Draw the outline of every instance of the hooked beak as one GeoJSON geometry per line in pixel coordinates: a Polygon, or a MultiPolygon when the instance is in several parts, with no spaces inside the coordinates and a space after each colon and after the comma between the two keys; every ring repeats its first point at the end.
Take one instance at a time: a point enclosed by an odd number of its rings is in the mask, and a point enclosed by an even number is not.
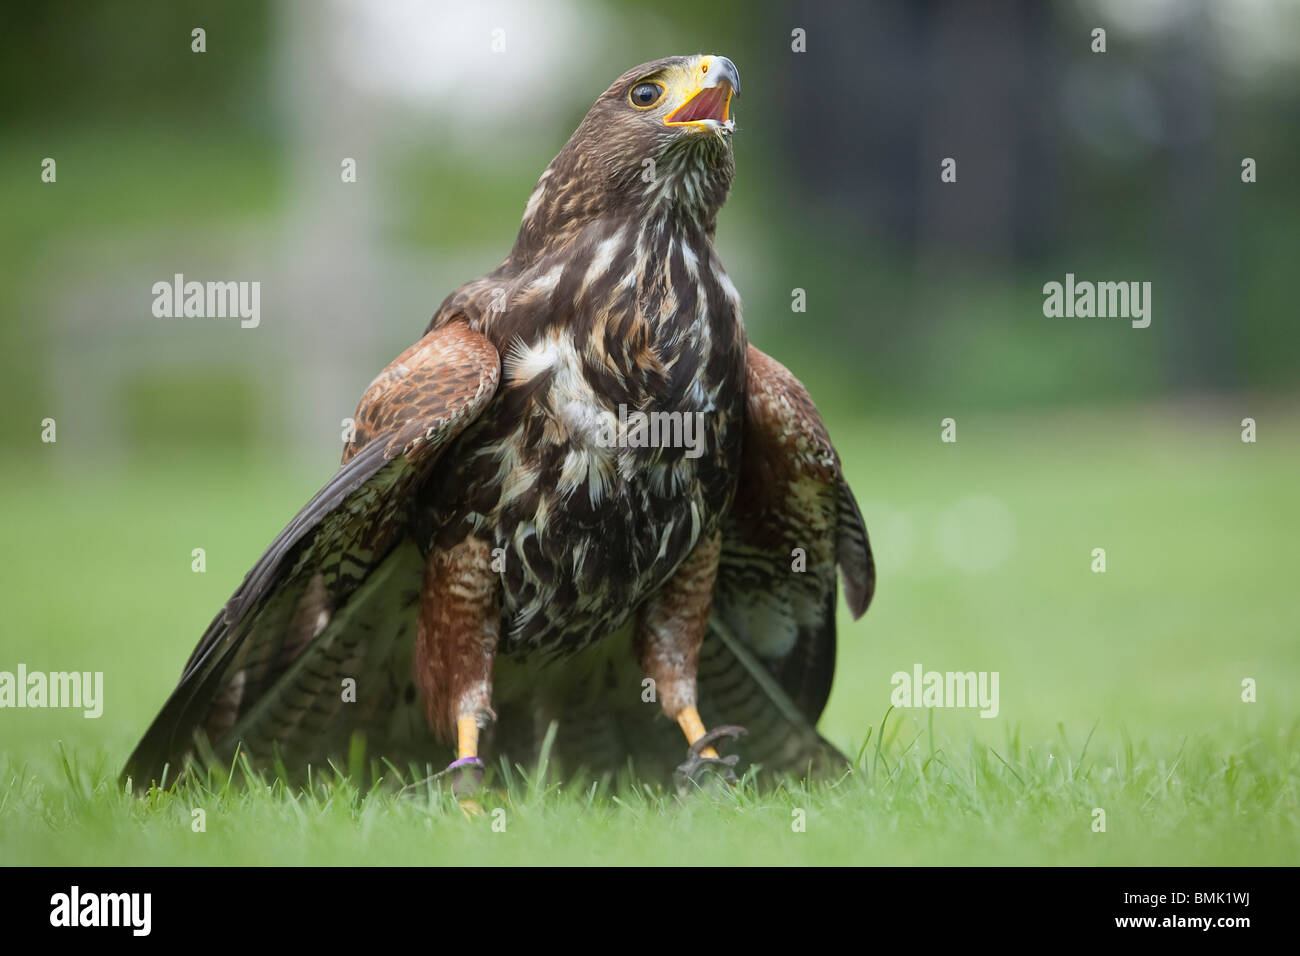
{"type": "Polygon", "coordinates": [[[693,126],[703,129],[717,129],[729,132],[734,131],[735,125],[729,113],[731,97],[740,95],[740,80],[737,68],[728,58],[720,56],[706,56],[701,58],[697,71],[697,85],[695,90],[689,94],[683,104],[666,117],[664,121],[667,126],[693,126]]]}

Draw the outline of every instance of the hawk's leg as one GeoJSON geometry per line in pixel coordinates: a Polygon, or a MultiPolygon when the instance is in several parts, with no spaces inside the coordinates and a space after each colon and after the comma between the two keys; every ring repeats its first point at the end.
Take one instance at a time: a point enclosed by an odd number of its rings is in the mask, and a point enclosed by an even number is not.
{"type": "Polygon", "coordinates": [[[697,710],[697,675],[700,650],[707,627],[721,546],[721,537],[717,533],[700,542],[662,588],[643,605],[636,626],[634,647],[643,673],[652,679],[665,714],[679,724],[688,742],[687,760],[673,774],[680,787],[688,785],[715,771],[732,783],[736,779],[732,769],[738,757],[721,758],[714,745],[720,737],[738,737],[744,729],[730,726],[707,731],[697,710]]]}
{"type": "Polygon", "coordinates": [[[428,557],[420,598],[415,651],[415,671],[422,690],[429,724],[439,739],[457,741],[457,757],[445,771],[451,778],[453,792],[460,796],[474,792],[482,783],[485,768],[479,754],[479,732],[496,718],[491,706],[492,673],[499,632],[499,578],[492,569],[489,544],[471,537],[448,549],[434,549],[428,557]]]}

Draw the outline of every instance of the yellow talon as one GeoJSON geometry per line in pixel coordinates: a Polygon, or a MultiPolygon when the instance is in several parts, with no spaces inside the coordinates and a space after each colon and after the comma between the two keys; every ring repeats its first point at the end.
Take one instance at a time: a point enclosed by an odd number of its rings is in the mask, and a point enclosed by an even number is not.
{"type": "MultiPolygon", "coordinates": [[[[677,716],[677,720],[688,741],[688,745],[693,745],[705,734],[706,730],[695,706],[687,706],[682,709],[677,716]]],[[[718,759],[719,755],[711,745],[700,751],[700,756],[704,758],[718,759]]]]}

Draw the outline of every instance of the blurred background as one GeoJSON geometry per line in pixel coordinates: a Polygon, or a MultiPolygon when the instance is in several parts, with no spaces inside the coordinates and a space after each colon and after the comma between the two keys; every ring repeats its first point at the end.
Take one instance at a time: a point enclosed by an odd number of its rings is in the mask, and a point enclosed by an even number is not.
{"type": "Polygon", "coordinates": [[[413,340],[447,291],[494,266],[509,248],[532,183],[609,81],[632,64],[675,52],[723,51],[742,67],[736,187],[720,223],[718,246],[744,297],[754,338],[791,364],[813,366],[819,395],[873,408],[900,407],[947,415],[966,408],[1107,402],[1178,394],[1290,388],[1300,361],[1300,327],[1291,279],[1300,245],[1300,6],[1291,0],[1099,0],[1095,2],[617,3],[589,0],[477,3],[335,0],[322,3],[131,3],[124,9],[56,2],[27,6],[0,40],[7,96],[2,105],[6,261],[0,292],[6,439],[21,441],[46,414],[61,418],[66,441],[97,455],[160,446],[264,443],[317,461],[375,369],[413,340]],[[1119,322],[1044,320],[1041,286],[1069,272],[1081,278],[1153,282],[1154,324],[1139,334],[1119,322]],[[179,272],[193,278],[261,281],[262,327],[240,332],[228,321],[155,320],[150,286],[179,272]],[[942,158],[957,159],[957,183],[940,182],[942,158]],[[1242,158],[1257,160],[1258,183],[1241,182],[1242,158]],[[42,183],[39,162],[56,159],[58,183],[42,183]],[[1107,53],[1090,52],[1095,26],[1107,29],[1107,53]],[[807,291],[807,313],[791,313],[792,288],[807,291]],[[356,159],[357,182],[341,183],[342,158],[356,159]],[[193,27],[205,29],[207,53],[191,52],[193,27]],[[793,29],[805,30],[807,52],[791,51],[793,29]]]}
{"type": "Polygon", "coordinates": [[[12,8],[0,37],[0,249],[1,520],[15,544],[0,561],[7,614],[0,667],[104,669],[109,700],[103,722],[32,712],[0,716],[0,743],[33,755],[61,733],[90,742],[118,762],[172,686],[195,640],[265,545],[338,463],[341,423],[377,370],[418,336],[445,294],[504,258],[535,180],[600,92],[628,66],[673,53],[722,52],[740,67],[736,186],[720,220],[717,247],[744,298],[751,339],[794,369],[819,402],[871,527],[881,574],[880,598],[864,621],[844,628],[841,670],[825,728],[839,744],[854,747],[889,704],[888,674],[913,667],[1002,671],[1000,720],[941,713],[949,732],[1129,724],[1156,738],[1247,719],[1238,695],[1242,677],[1265,678],[1268,727],[1294,726],[1299,667],[1294,590],[1300,327],[1295,286],[1300,237],[1300,5],[1292,0],[1091,0],[1087,2],[891,0],[852,4],[675,0],[192,2],[173,0],[94,6],[54,0],[12,8]],[[1138,331],[1119,319],[1045,319],[1042,286],[1070,272],[1081,279],[1152,282],[1152,326],[1138,331]],[[156,319],[151,286],[174,276],[261,282],[261,326],[243,330],[236,319],[156,319]],[[1258,419],[1259,443],[1243,444],[1240,421],[1258,419]],[[941,419],[958,422],[957,444],[939,442],[941,419]],[[1094,547],[1108,548],[1107,574],[1090,571],[1094,547]],[[943,158],[957,159],[957,182],[939,181],[943,158]],[[40,442],[43,419],[57,420],[57,444],[40,442]],[[41,181],[43,158],[57,160],[57,182],[41,181]],[[1245,157],[1257,161],[1257,183],[1242,183],[1245,157]],[[807,312],[791,312],[793,289],[806,290],[807,312]],[[356,160],[356,183],[341,182],[343,159],[356,160]],[[1106,53],[1092,53],[1094,28],[1106,29],[1106,53]],[[203,28],[207,52],[192,53],[192,29],[203,28]],[[201,546],[207,572],[190,568],[201,546]]]}

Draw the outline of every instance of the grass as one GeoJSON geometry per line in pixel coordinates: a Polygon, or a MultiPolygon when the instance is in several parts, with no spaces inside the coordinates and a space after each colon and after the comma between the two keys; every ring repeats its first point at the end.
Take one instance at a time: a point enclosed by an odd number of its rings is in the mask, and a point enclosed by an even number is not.
{"type": "MultiPolygon", "coordinates": [[[[839,669],[822,731],[858,760],[857,771],[838,782],[760,792],[752,786],[682,799],[657,790],[499,770],[482,815],[467,819],[447,798],[426,788],[365,788],[329,771],[300,793],[235,772],[142,798],[122,795],[114,781],[124,757],[167,693],[200,632],[268,540],[322,477],[270,462],[209,453],[131,460],[124,472],[10,466],[1,473],[0,520],[14,543],[1,566],[6,613],[0,668],[103,670],[106,712],[96,721],[62,710],[0,710],[0,859],[8,863],[129,864],[602,863],[1228,864],[1292,863],[1299,853],[1300,661],[1293,610],[1300,420],[1293,408],[1252,402],[1247,412],[1235,404],[1120,408],[1051,415],[935,415],[933,421],[867,421],[829,409],[826,414],[868,519],[881,569],[880,595],[862,622],[842,620],[839,669]],[[928,669],[998,671],[1000,714],[988,720],[969,710],[890,709],[891,675],[919,663],[928,669]],[[1247,413],[1261,420],[1259,445],[1243,445],[1236,423],[1247,413]],[[958,417],[958,444],[939,443],[939,417],[958,417]],[[207,573],[189,570],[194,547],[207,551],[207,573]],[[1107,549],[1107,573],[1090,571],[1096,546],[1107,549]],[[1240,700],[1246,678],[1257,681],[1258,702],[1240,700]],[[1093,832],[1095,809],[1105,810],[1106,832],[1093,832]],[[193,832],[194,809],[205,811],[206,831],[193,832]]],[[[73,454],[60,443],[46,457],[73,454]]]]}
{"type": "Polygon", "coordinates": [[[499,777],[476,816],[467,817],[449,797],[431,787],[360,789],[341,771],[296,791],[233,767],[231,773],[140,798],[125,795],[115,786],[113,766],[78,767],[74,755],[61,752],[61,773],[44,779],[13,764],[3,770],[12,787],[3,801],[5,859],[12,862],[186,865],[195,863],[364,864],[552,863],[750,865],[780,863],[857,864],[1286,864],[1294,862],[1297,837],[1295,774],[1296,725],[1277,735],[1246,734],[1184,742],[1172,759],[1126,740],[1115,752],[1067,751],[1065,739],[1042,749],[1026,746],[1013,733],[1001,748],[967,741],[961,748],[890,745],[864,754],[857,772],[831,784],[758,792],[749,780],[733,791],[680,798],[647,787],[547,781],[537,773],[499,777]],[[1105,832],[1093,832],[1095,807],[1105,810],[1105,832]],[[203,812],[203,832],[195,832],[196,809],[203,812]]]}

